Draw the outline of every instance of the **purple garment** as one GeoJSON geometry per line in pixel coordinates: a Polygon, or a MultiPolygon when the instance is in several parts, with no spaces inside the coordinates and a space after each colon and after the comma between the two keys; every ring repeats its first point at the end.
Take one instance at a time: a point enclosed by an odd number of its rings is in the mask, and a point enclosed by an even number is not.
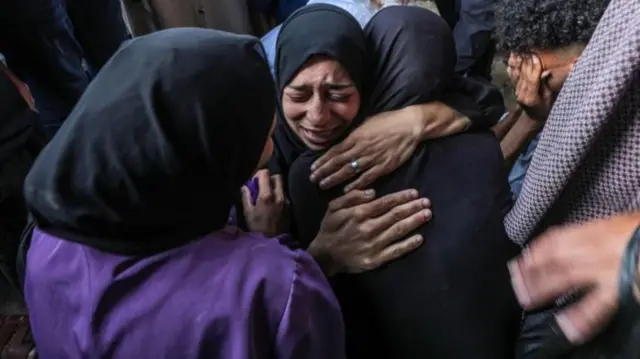
{"type": "Polygon", "coordinates": [[[138,258],[110,254],[79,244],[59,239],[36,229],[28,255],[25,291],[33,332],[42,359],[106,358],[135,359],[153,358],[158,359],[264,359],[339,359],[344,358],[344,331],[339,306],[321,270],[305,251],[288,249],[277,241],[254,233],[245,233],[234,227],[227,228],[175,249],[148,257],[138,258]]]}

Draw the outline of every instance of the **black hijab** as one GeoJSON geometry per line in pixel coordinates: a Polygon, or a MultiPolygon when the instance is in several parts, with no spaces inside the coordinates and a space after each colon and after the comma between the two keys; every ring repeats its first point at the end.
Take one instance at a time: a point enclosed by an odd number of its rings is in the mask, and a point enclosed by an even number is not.
{"type": "Polygon", "coordinates": [[[441,99],[452,81],[456,62],[456,51],[453,35],[447,23],[432,11],[394,6],[381,11],[372,18],[365,28],[368,52],[367,57],[371,62],[370,80],[367,85],[367,115],[371,116],[386,111],[397,110],[409,105],[426,103],[441,99]]]}
{"type": "MultiPolygon", "coordinates": [[[[342,307],[346,326],[349,359],[382,358],[446,358],[511,359],[521,313],[510,286],[506,262],[520,251],[508,240],[502,221],[510,205],[511,197],[499,144],[490,132],[461,134],[421,143],[410,159],[392,173],[379,179],[372,185],[378,197],[409,188],[415,188],[432,202],[434,218],[412,234],[422,234],[426,242],[415,251],[376,270],[354,275],[345,274],[332,279],[332,285],[342,307]]],[[[370,56],[376,59],[367,92],[370,97],[367,115],[393,110],[450,96],[464,102],[471,110],[478,111],[479,106],[455,91],[453,38],[445,22],[427,10],[414,7],[390,7],[377,13],[365,29],[370,56]]],[[[317,233],[329,202],[342,195],[342,187],[323,192],[309,180],[310,166],[318,155],[305,153],[296,160],[290,170],[289,192],[301,244],[308,245],[317,233]]]]}
{"type": "Polygon", "coordinates": [[[129,255],[148,254],[173,248],[223,227],[227,221],[235,195],[257,166],[272,124],[275,96],[272,79],[258,39],[210,30],[182,28],[162,31],[128,41],[103,68],[90,85],[56,136],[43,151],[25,180],[25,197],[39,228],[65,239],[89,245],[105,251],[129,255]]]}
{"type": "Polygon", "coordinates": [[[438,15],[430,11],[413,7],[403,7],[395,6],[384,9],[374,16],[365,28],[368,53],[366,57],[372,61],[367,92],[368,104],[365,115],[370,116],[383,112],[400,109],[410,105],[426,103],[437,100],[445,103],[471,119],[473,129],[486,129],[494,125],[505,112],[502,95],[497,88],[488,82],[467,78],[454,74],[457,56],[453,35],[447,23],[438,15]]]}
{"type": "Polygon", "coordinates": [[[278,36],[276,48],[275,71],[278,94],[278,117],[277,126],[274,134],[275,140],[275,151],[270,164],[270,169],[274,172],[283,174],[286,179],[290,167],[297,158],[308,149],[287,124],[282,109],[282,96],[284,88],[289,84],[300,70],[312,57],[320,55],[332,58],[339,62],[351,78],[359,92],[362,94],[366,73],[366,54],[364,34],[358,22],[347,12],[336,6],[324,4],[311,4],[303,7],[296,11],[283,23],[278,36]]]}

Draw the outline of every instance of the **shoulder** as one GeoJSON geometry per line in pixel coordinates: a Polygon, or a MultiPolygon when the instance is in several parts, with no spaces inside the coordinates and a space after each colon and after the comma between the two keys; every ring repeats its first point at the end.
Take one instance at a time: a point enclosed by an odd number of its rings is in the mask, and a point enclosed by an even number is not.
{"type": "Polygon", "coordinates": [[[237,250],[233,251],[230,263],[254,274],[266,289],[273,289],[279,291],[278,297],[288,297],[294,288],[310,281],[319,281],[324,283],[326,281],[322,272],[317,264],[307,252],[301,249],[296,249],[287,245],[287,238],[283,237],[270,238],[258,233],[247,233],[241,232],[234,241],[242,243],[237,250]]]}
{"type": "Polygon", "coordinates": [[[305,312],[310,308],[322,308],[326,314],[327,308],[338,311],[339,307],[328,282],[320,268],[310,255],[306,251],[299,249],[293,249],[283,244],[282,240],[278,238],[269,238],[259,234],[251,233],[246,240],[252,242],[245,250],[236,253],[231,260],[240,266],[233,272],[245,272],[242,277],[234,280],[243,281],[247,287],[244,289],[254,292],[254,299],[264,304],[266,314],[271,325],[282,330],[283,325],[288,326],[288,316],[300,317],[300,311],[305,312]]]}

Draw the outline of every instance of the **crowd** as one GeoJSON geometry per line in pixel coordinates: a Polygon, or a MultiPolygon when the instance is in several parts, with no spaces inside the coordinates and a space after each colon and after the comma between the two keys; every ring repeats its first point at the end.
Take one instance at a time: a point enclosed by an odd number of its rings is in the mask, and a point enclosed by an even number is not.
{"type": "Polygon", "coordinates": [[[13,329],[0,358],[143,358],[366,359],[374,358],[511,359],[640,358],[640,3],[615,0],[467,0],[436,2],[442,16],[406,1],[319,0],[246,3],[249,8],[273,11],[279,24],[262,37],[191,27],[167,29],[132,38],[124,22],[119,2],[29,0],[5,6],[0,18],[0,51],[6,59],[0,66],[0,266],[4,289],[13,287],[23,293],[29,316],[16,321],[3,318],[13,329]],[[502,94],[491,82],[491,66],[496,50],[503,54],[518,105],[507,109],[502,94]]]}

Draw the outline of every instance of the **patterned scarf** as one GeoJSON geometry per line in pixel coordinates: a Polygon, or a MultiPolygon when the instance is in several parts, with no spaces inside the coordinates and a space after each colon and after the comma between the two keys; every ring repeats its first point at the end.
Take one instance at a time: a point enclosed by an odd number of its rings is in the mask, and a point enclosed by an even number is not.
{"type": "Polygon", "coordinates": [[[520,244],[524,244],[549,226],[569,222],[580,222],[628,211],[640,209],[640,1],[612,0],[595,33],[561,92],[546,124],[525,180],[522,192],[514,207],[504,220],[510,239],[520,244]]]}

